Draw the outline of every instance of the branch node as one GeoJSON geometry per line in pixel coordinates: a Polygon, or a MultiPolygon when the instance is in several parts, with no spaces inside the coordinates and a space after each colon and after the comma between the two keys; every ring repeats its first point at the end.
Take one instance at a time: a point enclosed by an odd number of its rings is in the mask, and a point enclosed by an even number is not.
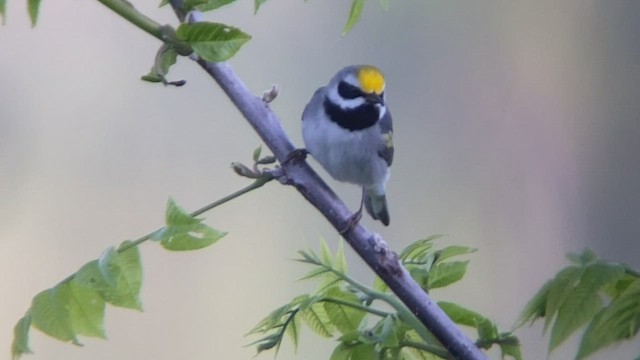
{"type": "Polygon", "coordinates": [[[398,255],[390,249],[388,245],[382,238],[378,233],[373,233],[369,240],[374,250],[378,256],[379,262],[381,266],[385,271],[393,276],[399,276],[402,272],[402,268],[400,264],[398,255]]]}
{"type": "Polygon", "coordinates": [[[275,100],[279,94],[280,90],[280,88],[278,84],[272,84],[271,88],[267,90],[264,91],[262,97],[262,101],[268,104],[275,100]]]}

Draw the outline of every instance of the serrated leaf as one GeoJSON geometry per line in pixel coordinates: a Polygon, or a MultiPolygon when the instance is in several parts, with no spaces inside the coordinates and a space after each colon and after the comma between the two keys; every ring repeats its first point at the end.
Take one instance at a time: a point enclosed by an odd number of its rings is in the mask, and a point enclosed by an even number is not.
{"type": "MultiPolygon", "coordinates": [[[[324,303],[324,307],[332,325],[342,334],[350,333],[358,329],[360,323],[366,314],[364,311],[344,305],[326,301],[324,303]]],[[[326,292],[326,297],[330,298],[334,298],[355,303],[359,303],[359,299],[355,294],[341,290],[337,287],[333,287],[326,292]]]]}
{"type": "Polygon", "coordinates": [[[321,239],[320,244],[320,255],[321,263],[326,266],[328,267],[332,267],[333,265],[333,255],[330,248],[329,247],[327,242],[323,239],[321,239]]]}
{"type": "Polygon", "coordinates": [[[442,263],[443,261],[452,257],[463,255],[476,252],[477,249],[464,246],[448,246],[441,250],[437,251],[436,259],[434,264],[442,263]]]}
{"type": "Polygon", "coordinates": [[[615,342],[635,336],[640,328],[640,279],[636,279],[618,298],[612,300],[611,304],[600,312],[589,324],[582,338],[578,352],[577,359],[584,359],[597,351],[614,343],[615,342]]]}
{"type": "Polygon", "coordinates": [[[446,286],[458,281],[463,278],[466,272],[468,263],[470,261],[451,261],[438,264],[429,272],[428,284],[428,288],[432,289],[446,286]]]}
{"type": "Polygon", "coordinates": [[[178,27],[177,34],[178,38],[189,43],[192,47],[193,51],[203,59],[212,62],[220,62],[225,61],[232,57],[251,37],[240,30],[236,28],[222,24],[206,22],[200,22],[192,24],[182,24],[178,27]]]}
{"type": "Polygon", "coordinates": [[[266,0],[254,0],[254,14],[258,14],[257,13],[262,5],[268,1],[266,0]]]}
{"type": "Polygon", "coordinates": [[[558,310],[572,290],[574,286],[579,280],[585,269],[571,266],[560,271],[551,281],[549,288],[546,302],[546,306],[544,311],[545,317],[544,331],[546,332],[556,315],[558,310]]]}
{"type": "Polygon", "coordinates": [[[514,327],[514,328],[518,328],[528,322],[534,322],[537,318],[545,316],[545,312],[549,291],[553,283],[550,279],[541,288],[527,304],[521,313],[514,327]]]}
{"type": "Polygon", "coordinates": [[[214,10],[226,5],[233,3],[236,0],[185,0],[183,5],[183,9],[185,13],[194,10],[205,12],[214,10]]]}
{"type": "Polygon", "coordinates": [[[14,328],[14,338],[12,344],[11,350],[12,354],[12,359],[16,360],[24,354],[33,353],[29,347],[29,331],[31,324],[31,314],[27,314],[20,319],[17,323],[14,328]]]}
{"type": "Polygon", "coordinates": [[[152,240],[160,241],[161,245],[167,250],[178,251],[197,250],[212,245],[228,233],[219,231],[201,223],[202,219],[195,218],[190,215],[183,209],[176,204],[174,200],[170,198],[168,202],[165,216],[166,226],[151,236],[152,240]]]}
{"type": "Polygon", "coordinates": [[[33,299],[30,311],[33,326],[44,332],[48,335],[64,342],[72,342],[77,345],[80,345],[73,330],[67,305],[69,301],[69,287],[60,285],[43,291],[36,295],[33,299]]]}
{"type": "Polygon", "coordinates": [[[285,332],[288,335],[294,346],[294,351],[298,350],[297,349],[298,344],[299,340],[299,320],[297,316],[296,316],[292,318],[287,325],[285,332]]]}
{"type": "Polygon", "coordinates": [[[76,281],[72,280],[68,284],[70,291],[70,295],[68,307],[72,328],[76,334],[81,335],[106,339],[104,328],[104,322],[105,302],[101,295],[96,290],[83,286],[76,281]]]}
{"type": "Polygon", "coordinates": [[[331,337],[333,334],[333,328],[329,317],[324,307],[324,304],[320,302],[316,302],[301,311],[301,315],[308,327],[318,334],[324,337],[331,337]]]}
{"type": "Polygon", "coordinates": [[[79,270],[76,276],[76,280],[81,285],[89,287],[98,291],[106,302],[116,306],[139,310],[142,311],[142,306],[139,297],[142,284],[142,272],[139,255],[137,247],[132,247],[120,253],[112,248],[107,249],[96,262],[89,262],[79,270]]]}
{"type": "Polygon", "coordinates": [[[443,301],[439,301],[438,305],[447,315],[451,320],[457,324],[475,327],[480,323],[488,319],[478,313],[463,307],[455,303],[443,301]]]}
{"type": "Polygon", "coordinates": [[[422,258],[432,250],[433,246],[433,241],[443,236],[444,235],[433,235],[425,239],[423,239],[413,242],[402,251],[399,256],[401,260],[414,261],[422,258]]]}
{"type": "MultiPolygon", "coordinates": [[[[442,358],[430,352],[425,351],[417,348],[410,347],[408,352],[413,356],[407,358],[409,359],[428,360],[441,360],[442,358]]],[[[424,339],[414,330],[412,329],[405,332],[405,336],[408,340],[419,343],[423,343],[424,339]]],[[[433,343],[438,343],[434,336],[433,343]]],[[[431,335],[431,333],[428,334],[431,335]]]]}
{"type": "Polygon", "coordinates": [[[364,0],[352,0],[352,3],[350,11],[347,22],[343,30],[342,35],[343,36],[350,32],[355,25],[359,21],[364,5],[364,0]]]}
{"type": "Polygon", "coordinates": [[[28,11],[31,22],[32,27],[35,27],[38,17],[41,0],[28,0],[28,11]]]}
{"type": "Polygon", "coordinates": [[[348,270],[348,267],[344,251],[344,241],[340,240],[338,243],[338,247],[334,258],[333,267],[334,269],[343,274],[346,274],[348,270]]]}
{"type": "Polygon", "coordinates": [[[558,311],[557,317],[551,332],[549,351],[553,350],[584,324],[591,320],[599,312],[602,307],[602,301],[598,292],[606,285],[619,280],[624,274],[624,267],[615,264],[599,263],[593,263],[586,268],[579,282],[572,290],[558,311]]]}

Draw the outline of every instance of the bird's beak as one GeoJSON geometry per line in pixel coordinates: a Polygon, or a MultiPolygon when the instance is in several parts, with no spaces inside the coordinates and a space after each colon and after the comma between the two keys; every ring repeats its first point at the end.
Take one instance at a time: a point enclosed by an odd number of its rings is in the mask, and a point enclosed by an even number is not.
{"type": "Polygon", "coordinates": [[[370,93],[372,94],[367,94],[365,95],[365,99],[368,103],[375,104],[379,104],[384,105],[384,101],[381,95],[374,93],[370,93]]]}

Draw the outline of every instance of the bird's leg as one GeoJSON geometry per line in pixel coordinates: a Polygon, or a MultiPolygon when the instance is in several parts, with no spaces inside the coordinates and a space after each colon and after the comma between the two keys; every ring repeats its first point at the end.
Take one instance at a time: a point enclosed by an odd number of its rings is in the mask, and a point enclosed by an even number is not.
{"type": "Polygon", "coordinates": [[[360,206],[357,212],[356,212],[347,219],[346,224],[339,232],[342,236],[343,235],[350,231],[354,227],[358,224],[362,217],[362,213],[364,201],[365,193],[363,187],[360,206]]]}

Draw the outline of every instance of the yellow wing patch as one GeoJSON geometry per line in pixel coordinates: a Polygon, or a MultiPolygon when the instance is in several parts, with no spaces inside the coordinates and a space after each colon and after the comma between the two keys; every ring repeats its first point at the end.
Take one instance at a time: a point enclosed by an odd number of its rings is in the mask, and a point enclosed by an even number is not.
{"type": "Polygon", "coordinates": [[[359,69],[358,74],[358,79],[360,83],[361,88],[364,92],[369,94],[373,93],[380,94],[384,91],[385,85],[384,77],[380,71],[376,68],[372,66],[364,66],[359,69]]]}
{"type": "Polygon", "coordinates": [[[392,148],[393,146],[393,135],[392,131],[389,131],[389,132],[381,134],[381,137],[383,142],[387,148],[392,148]]]}

